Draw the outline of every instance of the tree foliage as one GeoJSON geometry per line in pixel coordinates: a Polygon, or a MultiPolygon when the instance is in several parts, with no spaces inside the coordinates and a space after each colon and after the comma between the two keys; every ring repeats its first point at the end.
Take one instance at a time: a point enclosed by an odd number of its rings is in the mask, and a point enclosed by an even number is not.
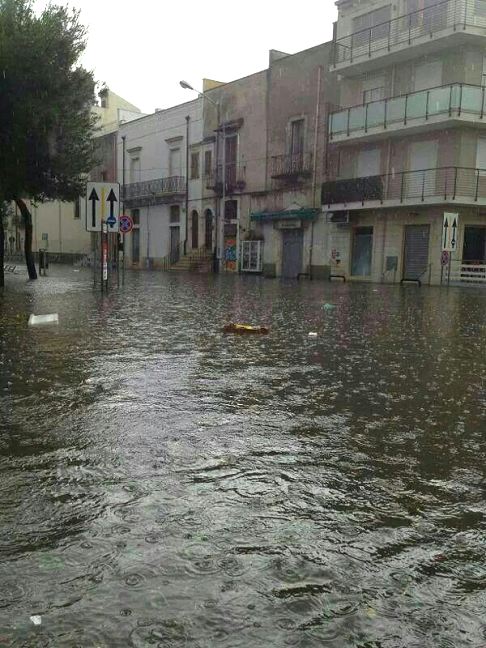
{"type": "MultiPolygon", "coordinates": [[[[92,73],[84,69],[78,62],[86,46],[86,31],[79,21],[79,12],[60,6],[50,5],[38,16],[34,11],[32,0],[0,0],[0,201],[15,201],[21,213],[25,228],[25,257],[30,280],[37,278],[32,251],[32,218],[25,199],[71,201],[83,193],[84,176],[93,165],[93,137],[96,121],[92,109],[95,98],[95,84],[92,73]]],[[[3,264],[3,246],[0,246],[0,264],[3,264]]],[[[0,241],[3,241],[3,227],[0,221],[0,241]]],[[[4,284],[0,272],[0,286],[4,284]]]]}
{"type": "Polygon", "coordinates": [[[80,24],[78,12],[64,7],[50,5],[39,15],[35,14],[31,0],[0,0],[0,199],[11,200],[26,198],[42,201],[49,199],[72,200],[81,194],[84,182],[83,175],[93,166],[93,150],[92,139],[95,127],[95,118],[92,111],[95,98],[95,85],[92,73],[80,66],[79,59],[86,46],[86,29],[80,24]]]}

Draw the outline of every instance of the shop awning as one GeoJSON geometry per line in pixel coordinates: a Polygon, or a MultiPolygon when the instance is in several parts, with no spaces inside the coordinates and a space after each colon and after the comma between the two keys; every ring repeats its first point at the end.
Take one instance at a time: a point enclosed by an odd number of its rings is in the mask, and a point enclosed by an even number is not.
{"type": "Polygon", "coordinates": [[[268,212],[255,212],[251,214],[251,220],[255,221],[264,222],[295,219],[308,220],[314,220],[320,213],[320,209],[316,208],[302,208],[300,209],[295,209],[278,211],[268,212]]]}

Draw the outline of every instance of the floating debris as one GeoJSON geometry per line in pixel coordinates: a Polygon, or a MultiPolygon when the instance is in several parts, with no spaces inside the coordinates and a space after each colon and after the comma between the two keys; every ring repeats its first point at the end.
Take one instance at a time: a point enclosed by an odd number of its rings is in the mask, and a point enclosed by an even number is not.
{"type": "Polygon", "coordinates": [[[30,326],[34,326],[52,324],[59,324],[59,318],[57,313],[54,314],[36,315],[31,314],[29,318],[28,325],[30,326]]]}
{"type": "Polygon", "coordinates": [[[225,325],[223,329],[223,333],[248,334],[269,334],[269,328],[264,326],[254,326],[246,324],[240,324],[230,323],[225,325]]]}
{"type": "Polygon", "coordinates": [[[42,620],[41,616],[37,615],[35,615],[30,617],[30,621],[36,626],[40,626],[42,624],[42,620]]]}
{"type": "Polygon", "coordinates": [[[323,306],[323,309],[326,310],[332,310],[336,308],[337,307],[333,304],[329,303],[325,303],[323,306]]]}
{"type": "Polygon", "coordinates": [[[316,332],[309,332],[308,335],[309,338],[316,338],[318,337],[318,333],[316,332]]]}

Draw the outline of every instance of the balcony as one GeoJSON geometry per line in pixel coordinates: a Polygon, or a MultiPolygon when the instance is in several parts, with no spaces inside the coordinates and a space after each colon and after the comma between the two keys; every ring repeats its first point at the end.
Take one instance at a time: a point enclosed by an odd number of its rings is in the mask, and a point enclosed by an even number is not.
{"type": "Polygon", "coordinates": [[[332,141],[339,142],[357,138],[376,139],[391,132],[404,129],[427,130],[433,125],[455,120],[463,122],[476,122],[485,118],[485,87],[456,83],[385,99],[370,102],[331,113],[329,121],[329,136],[332,141]]]}
{"type": "Polygon", "coordinates": [[[428,126],[432,123],[458,119],[469,121],[483,120],[485,113],[485,87],[456,83],[385,99],[370,102],[331,113],[329,125],[329,134],[331,139],[341,141],[349,138],[377,134],[387,131],[420,125],[428,126]]]}
{"type": "Polygon", "coordinates": [[[218,164],[216,168],[212,169],[211,173],[206,176],[206,188],[212,190],[219,195],[223,195],[223,186],[225,190],[225,194],[229,195],[243,191],[246,186],[246,166],[236,163],[227,163],[223,169],[223,164],[218,164]]]}
{"type": "Polygon", "coordinates": [[[333,65],[334,69],[343,73],[349,68],[350,73],[355,74],[365,72],[380,66],[387,65],[415,56],[424,55],[441,48],[459,46],[467,40],[472,38],[481,42],[486,34],[486,17],[481,0],[446,0],[337,39],[334,44],[333,65]]]}
{"type": "Polygon", "coordinates": [[[271,178],[290,182],[298,182],[304,180],[312,175],[312,153],[299,153],[276,156],[271,157],[271,178]]]}
{"type": "Polygon", "coordinates": [[[408,206],[424,204],[441,204],[448,203],[486,205],[486,169],[455,167],[442,167],[430,169],[403,172],[392,174],[364,177],[327,182],[322,185],[322,203],[324,211],[333,211],[378,208],[403,205],[408,206]]]}
{"type": "Polygon", "coordinates": [[[179,176],[171,176],[173,177],[162,178],[146,181],[128,184],[122,189],[122,194],[125,205],[130,208],[134,208],[159,204],[163,204],[172,200],[177,196],[185,195],[186,189],[186,178],[179,176]]]}

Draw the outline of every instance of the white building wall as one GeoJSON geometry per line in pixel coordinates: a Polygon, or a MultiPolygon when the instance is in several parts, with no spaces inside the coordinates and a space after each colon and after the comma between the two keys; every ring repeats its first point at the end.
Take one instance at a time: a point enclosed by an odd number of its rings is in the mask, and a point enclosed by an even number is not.
{"type": "MultiPolygon", "coordinates": [[[[164,110],[120,126],[117,149],[118,153],[117,170],[119,183],[123,183],[123,136],[125,140],[125,178],[127,185],[133,180],[144,182],[179,175],[187,179],[186,157],[187,129],[186,117],[189,117],[189,147],[200,144],[202,139],[202,101],[199,97],[193,101],[164,110]],[[180,170],[171,168],[171,152],[175,149],[180,149],[180,170]],[[140,159],[138,178],[130,178],[131,160],[140,159]]],[[[165,197],[164,203],[150,206],[139,206],[135,200],[124,207],[128,214],[135,209],[139,209],[140,217],[139,233],[140,239],[140,259],[138,264],[133,256],[133,234],[128,234],[125,241],[127,260],[135,267],[144,268],[148,267],[156,268],[161,266],[165,257],[170,254],[171,230],[175,225],[170,223],[171,205],[178,206],[180,215],[179,226],[179,240],[182,246],[186,237],[186,199],[184,194],[165,197]]],[[[202,227],[201,209],[202,179],[196,181],[189,181],[189,207],[187,217],[189,221],[191,209],[197,209],[200,216],[199,222],[202,227]]],[[[188,249],[190,249],[190,223],[187,231],[188,239],[188,249]]],[[[202,173],[202,158],[200,168],[202,173]]]]}

